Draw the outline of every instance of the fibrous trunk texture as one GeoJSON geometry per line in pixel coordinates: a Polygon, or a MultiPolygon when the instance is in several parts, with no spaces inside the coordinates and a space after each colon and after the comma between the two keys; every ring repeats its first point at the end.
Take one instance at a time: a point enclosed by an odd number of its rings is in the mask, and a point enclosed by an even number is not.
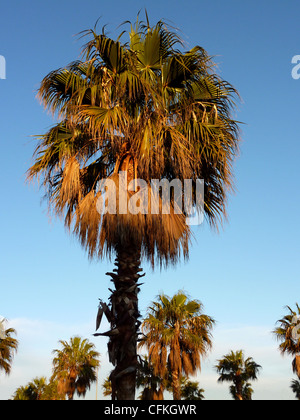
{"type": "Polygon", "coordinates": [[[172,379],[173,395],[173,399],[176,401],[180,401],[181,399],[181,391],[180,380],[179,375],[177,371],[173,371],[172,374],[172,379]]]}
{"type": "Polygon", "coordinates": [[[136,378],[136,373],[138,365],[137,348],[137,344],[139,329],[141,322],[139,321],[140,315],[138,308],[138,300],[139,286],[138,281],[143,275],[138,274],[143,270],[140,268],[141,260],[141,254],[140,250],[128,243],[128,248],[118,250],[115,264],[117,268],[111,273],[106,273],[111,277],[115,287],[111,297],[111,330],[107,335],[111,336],[108,346],[110,361],[116,368],[111,374],[112,392],[112,400],[135,400],[136,378]]]}

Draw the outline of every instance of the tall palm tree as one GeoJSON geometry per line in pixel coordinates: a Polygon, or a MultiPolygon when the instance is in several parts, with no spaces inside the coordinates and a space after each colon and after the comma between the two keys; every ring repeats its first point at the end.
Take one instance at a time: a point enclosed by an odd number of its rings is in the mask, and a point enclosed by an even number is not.
{"type": "Polygon", "coordinates": [[[216,226],[226,214],[226,196],[233,186],[233,162],[238,150],[238,123],[230,117],[237,91],[215,74],[212,61],[204,49],[198,46],[182,53],[182,43],[177,34],[161,21],[151,27],[147,18],[147,23],[139,21],[130,25],[127,42],[120,42],[124,32],[115,40],[108,37],[104,30],[99,35],[95,29],[83,33],[90,38],[83,51],[82,59],[48,74],[41,83],[39,96],[45,107],[58,117],[58,123],[45,134],[40,136],[34,163],[28,171],[28,179],[40,178],[51,207],[57,215],[64,215],[66,226],[75,233],[91,258],[116,257],[116,267],[113,273],[107,273],[115,285],[109,307],[100,307],[100,314],[104,311],[111,324],[111,331],[101,335],[110,337],[109,354],[115,369],[111,375],[113,399],[134,399],[138,361],[137,342],[139,327],[138,293],[142,259],[150,261],[153,266],[175,264],[182,255],[187,258],[191,236],[186,212],[175,211],[174,198],[171,194],[170,214],[163,214],[161,196],[157,199],[156,214],[150,214],[149,206],[142,202],[136,214],[128,214],[129,200],[144,197],[136,181],[141,178],[151,188],[151,180],[192,180],[192,198],[188,201],[200,211],[196,185],[198,179],[204,179],[205,186],[204,207],[205,214],[210,223],[216,226]],[[104,199],[100,205],[102,179],[113,181],[117,198],[112,211],[103,211],[104,199]],[[125,185],[134,182],[133,190],[121,196],[120,175],[125,173],[125,185]]]}
{"type": "Polygon", "coordinates": [[[233,384],[230,388],[230,392],[235,400],[247,400],[251,399],[253,392],[251,385],[247,382],[250,380],[257,380],[260,368],[262,367],[254,362],[253,358],[249,358],[245,359],[244,352],[242,350],[235,352],[231,351],[228,355],[225,355],[224,358],[218,361],[218,365],[216,367],[217,371],[220,375],[218,382],[232,382],[233,384]]]}
{"type": "Polygon", "coordinates": [[[82,339],[79,337],[70,338],[70,342],[62,341],[62,340],[58,342],[62,345],[62,349],[57,349],[53,351],[55,357],[53,360],[53,372],[52,381],[57,380],[58,382],[58,390],[60,394],[67,395],[69,400],[73,400],[75,393],[79,396],[84,396],[93,383],[97,381],[97,369],[100,364],[99,358],[100,354],[95,350],[95,346],[86,339],[82,339]]]}
{"type": "Polygon", "coordinates": [[[6,325],[7,321],[3,318],[0,322],[0,371],[2,370],[8,375],[11,373],[12,363],[14,356],[17,351],[18,347],[18,343],[17,339],[13,338],[12,335],[16,335],[16,330],[12,328],[6,329],[6,325]]]}
{"type": "Polygon", "coordinates": [[[162,378],[165,378],[168,368],[172,376],[172,384],[174,400],[181,400],[181,388],[180,381],[183,374],[187,376],[195,374],[201,367],[201,358],[205,356],[212,347],[212,341],[211,332],[215,321],[210,317],[203,314],[203,306],[199,301],[193,300],[189,300],[187,296],[184,292],[178,292],[173,298],[163,295],[158,296],[158,302],[154,302],[150,308],[148,316],[143,322],[142,329],[144,336],[140,344],[141,347],[146,346],[149,353],[149,360],[154,368],[154,373],[162,378]]]}
{"type": "Polygon", "coordinates": [[[279,349],[282,355],[286,354],[294,356],[293,363],[292,362],[293,371],[298,377],[300,380],[300,307],[296,302],[296,310],[294,310],[288,306],[285,308],[290,312],[277,322],[280,324],[273,332],[278,341],[281,342],[279,349]]]}
{"type": "Polygon", "coordinates": [[[295,395],[297,400],[300,400],[300,381],[296,380],[293,380],[291,384],[291,388],[295,395]]]}

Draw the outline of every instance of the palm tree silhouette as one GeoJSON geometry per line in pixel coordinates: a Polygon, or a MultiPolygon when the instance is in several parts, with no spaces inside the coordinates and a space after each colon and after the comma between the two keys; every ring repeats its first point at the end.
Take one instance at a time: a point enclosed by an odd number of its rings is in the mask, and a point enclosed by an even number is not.
{"type": "Polygon", "coordinates": [[[222,359],[218,361],[216,368],[217,371],[220,375],[218,381],[222,383],[225,382],[232,382],[233,384],[230,388],[230,392],[235,400],[249,400],[252,398],[253,390],[249,382],[248,381],[258,379],[259,370],[262,369],[260,365],[256,364],[252,358],[245,359],[244,352],[241,350],[236,352],[232,351],[222,359]]]}

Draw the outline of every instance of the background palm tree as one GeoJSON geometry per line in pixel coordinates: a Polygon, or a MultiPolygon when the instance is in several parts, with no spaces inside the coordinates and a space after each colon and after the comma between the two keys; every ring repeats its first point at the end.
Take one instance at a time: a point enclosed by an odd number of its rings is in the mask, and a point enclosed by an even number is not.
{"type": "Polygon", "coordinates": [[[154,374],[155,371],[152,365],[149,361],[147,356],[145,356],[140,358],[139,368],[137,372],[137,388],[144,388],[140,396],[140,400],[147,401],[159,400],[163,400],[164,398],[163,392],[166,385],[166,380],[154,374]]]}
{"type": "Polygon", "coordinates": [[[189,300],[187,296],[184,292],[178,292],[173,298],[163,295],[158,296],[158,302],[154,302],[150,308],[148,316],[143,322],[142,329],[144,336],[141,341],[140,346],[145,346],[148,350],[149,356],[149,360],[154,369],[154,373],[163,379],[166,375],[168,368],[172,376],[172,384],[174,400],[181,400],[181,390],[180,381],[183,374],[188,375],[194,375],[201,367],[201,358],[207,355],[212,346],[212,339],[211,332],[215,321],[210,317],[203,314],[203,306],[199,301],[193,300],[189,300]]]}
{"type": "Polygon", "coordinates": [[[3,370],[8,376],[11,372],[12,366],[12,362],[15,354],[18,348],[18,343],[17,339],[13,338],[12,335],[16,335],[16,330],[12,328],[6,329],[7,320],[3,319],[0,322],[0,371],[3,370]]]}
{"type": "Polygon", "coordinates": [[[53,400],[64,400],[65,398],[64,396],[58,393],[58,382],[48,382],[45,377],[37,377],[30,382],[25,386],[19,387],[15,392],[12,398],[17,401],[24,400],[33,401],[48,400],[46,401],[53,400]]]}
{"type": "Polygon", "coordinates": [[[186,401],[198,400],[200,401],[205,399],[204,394],[204,390],[199,387],[199,383],[197,382],[190,381],[186,379],[181,387],[181,391],[182,399],[186,401]]]}
{"type": "Polygon", "coordinates": [[[86,339],[82,339],[79,337],[75,337],[70,339],[69,343],[65,341],[58,341],[62,345],[62,349],[52,351],[56,356],[53,360],[53,372],[52,381],[58,381],[58,390],[60,394],[67,395],[69,400],[73,400],[75,392],[79,396],[84,396],[93,383],[97,381],[97,369],[100,364],[99,358],[100,354],[95,350],[95,346],[86,339]]]}
{"type": "Polygon", "coordinates": [[[111,383],[109,375],[105,380],[102,386],[103,392],[104,397],[108,397],[112,395],[112,388],[111,383]]]}
{"type": "Polygon", "coordinates": [[[44,377],[37,378],[32,381],[28,384],[27,389],[28,399],[30,400],[34,400],[38,401],[43,399],[43,397],[42,397],[46,390],[48,384],[47,383],[47,379],[44,377]]]}
{"type": "Polygon", "coordinates": [[[138,363],[137,342],[139,327],[138,293],[142,258],[161,266],[176,263],[182,255],[188,257],[190,230],[184,212],[177,214],[172,196],[170,214],[162,214],[162,204],[159,200],[159,214],[146,214],[148,209],[137,214],[123,214],[119,207],[127,209],[129,200],[137,191],[136,187],[121,200],[117,199],[115,214],[99,212],[99,199],[102,179],[109,179],[115,182],[117,194],[119,190],[119,173],[126,173],[127,183],[140,178],[150,184],[151,179],[192,180],[193,188],[191,203],[200,211],[196,185],[197,179],[205,179],[204,211],[211,225],[216,225],[226,215],[226,196],[233,186],[232,165],[238,150],[238,124],[230,117],[237,91],[214,73],[212,61],[204,49],[198,46],[183,53],[181,38],[162,21],[151,27],[147,16],[147,23],[137,20],[127,33],[129,41],[121,43],[121,35],[115,42],[104,33],[97,34],[96,29],[84,32],[90,39],[83,52],[82,60],[50,73],[41,83],[39,96],[45,107],[58,117],[58,123],[45,134],[39,136],[40,142],[36,150],[34,163],[28,171],[28,179],[39,178],[45,187],[50,206],[58,215],[64,215],[66,226],[75,233],[91,257],[99,258],[116,255],[116,268],[113,273],[108,273],[115,285],[108,307],[100,307],[99,319],[105,311],[112,330],[101,335],[110,337],[109,355],[115,369],[111,375],[113,399],[134,399],[138,363]]]}
{"type": "Polygon", "coordinates": [[[293,363],[292,362],[293,371],[298,377],[300,380],[300,307],[296,302],[296,309],[295,311],[287,305],[286,309],[290,312],[276,323],[280,324],[273,332],[278,341],[281,342],[279,349],[282,355],[286,354],[294,356],[293,363]],[[297,326],[299,327],[297,331],[297,326]]]}
{"type": "Polygon", "coordinates": [[[28,385],[18,387],[14,394],[12,398],[15,401],[33,401],[37,400],[37,396],[36,393],[33,392],[32,387],[28,385]]]}
{"type": "Polygon", "coordinates": [[[218,365],[216,367],[217,371],[220,375],[218,382],[232,382],[233,384],[230,388],[230,392],[235,400],[248,400],[252,398],[253,391],[250,384],[247,382],[250,380],[257,380],[258,378],[259,371],[262,367],[260,365],[256,364],[252,358],[245,359],[244,351],[240,350],[241,351],[234,352],[232,351],[222,359],[218,361],[218,365]]]}
{"type": "Polygon", "coordinates": [[[300,381],[296,380],[293,380],[291,384],[291,388],[295,395],[297,400],[300,400],[300,381]]]}

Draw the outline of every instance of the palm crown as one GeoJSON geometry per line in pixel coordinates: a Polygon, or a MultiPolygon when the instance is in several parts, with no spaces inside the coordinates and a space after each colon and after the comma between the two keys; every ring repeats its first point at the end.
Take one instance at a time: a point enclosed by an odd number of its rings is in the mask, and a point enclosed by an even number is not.
{"type": "MultiPolygon", "coordinates": [[[[97,188],[102,178],[112,177],[121,170],[132,171],[135,176],[147,181],[154,179],[205,180],[205,213],[211,223],[216,223],[225,213],[225,201],[227,189],[232,187],[232,163],[238,147],[238,132],[237,123],[229,117],[236,89],[212,73],[213,64],[205,51],[200,46],[183,53],[178,48],[183,45],[177,34],[169,30],[162,21],[153,27],[138,21],[135,25],[131,25],[128,44],[121,44],[120,38],[115,42],[103,33],[99,35],[93,30],[85,32],[91,37],[83,52],[84,61],[79,61],[49,74],[41,84],[39,95],[46,108],[59,115],[60,122],[42,137],[36,152],[36,161],[29,171],[29,178],[42,175],[50,201],[59,214],[65,212],[67,226],[73,226],[82,243],[89,251],[91,256],[100,256],[115,249],[117,243],[130,240],[141,245],[144,253],[152,262],[155,255],[160,260],[175,262],[181,249],[187,255],[189,232],[183,217],[175,216],[167,218],[162,215],[129,217],[107,215],[102,219],[96,210],[97,188]],[[135,229],[125,229],[134,223],[135,229]]],[[[197,204],[194,192],[193,203],[197,204]]]]}
{"type": "Polygon", "coordinates": [[[91,385],[97,378],[96,372],[100,364],[99,359],[100,354],[95,350],[95,346],[86,339],[83,340],[79,337],[74,337],[68,342],[64,341],[60,341],[62,348],[61,350],[57,349],[52,352],[56,355],[53,360],[53,373],[52,380],[58,380],[58,393],[65,395],[67,394],[69,399],[72,400],[76,391],[79,396],[84,396],[91,385]]]}

